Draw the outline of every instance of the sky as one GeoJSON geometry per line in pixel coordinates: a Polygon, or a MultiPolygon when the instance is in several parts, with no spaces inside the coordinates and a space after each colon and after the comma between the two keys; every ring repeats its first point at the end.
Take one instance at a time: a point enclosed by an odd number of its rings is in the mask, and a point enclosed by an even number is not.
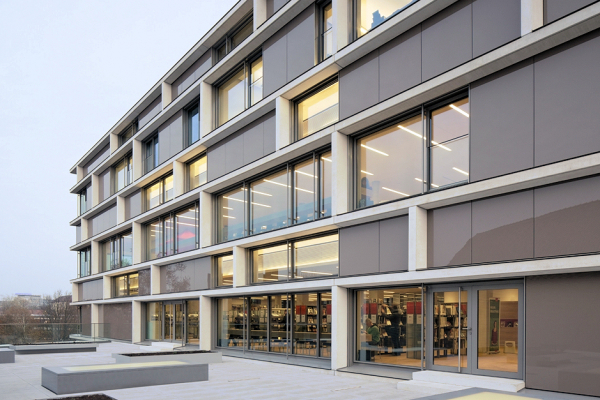
{"type": "Polygon", "coordinates": [[[4,256],[0,258],[0,297],[21,293],[51,294],[58,290],[71,291],[70,280],[76,277],[76,253],[68,250],[75,242],[75,228],[68,225],[77,215],[76,196],[68,191],[76,182],[76,177],[68,170],[235,4],[235,0],[172,0],[168,1],[146,0],[131,1],[125,0],[0,0],[0,51],[0,182],[4,195],[0,196],[0,248],[4,256]]]}

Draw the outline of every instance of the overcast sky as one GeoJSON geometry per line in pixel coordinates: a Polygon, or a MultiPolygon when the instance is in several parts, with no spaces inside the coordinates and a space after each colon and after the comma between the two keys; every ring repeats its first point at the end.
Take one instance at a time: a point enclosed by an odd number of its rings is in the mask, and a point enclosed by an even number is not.
{"type": "Polygon", "coordinates": [[[76,254],[68,250],[75,242],[75,229],[67,223],[77,216],[76,196],[69,193],[77,178],[68,171],[90,147],[105,133],[237,2],[233,0],[172,0],[168,1],[86,0],[0,0],[0,51],[0,181],[3,194],[0,198],[0,247],[3,255],[0,259],[0,297],[16,293],[49,294],[59,289],[71,291],[69,280],[76,277],[76,254]]]}

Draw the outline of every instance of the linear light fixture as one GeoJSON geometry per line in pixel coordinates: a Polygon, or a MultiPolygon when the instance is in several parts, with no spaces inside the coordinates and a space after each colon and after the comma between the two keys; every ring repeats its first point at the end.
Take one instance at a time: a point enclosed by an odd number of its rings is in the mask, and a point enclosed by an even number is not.
{"type": "Polygon", "coordinates": [[[294,172],[305,175],[310,177],[317,178],[317,177],[313,175],[302,171],[297,170],[294,172]]]}
{"type": "Polygon", "coordinates": [[[328,158],[324,157],[321,157],[322,159],[328,162],[332,162],[332,160],[328,158]]]}
{"type": "Polygon", "coordinates": [[[361,172],[367,175],[372,176],[375,174],[362,170],[361,171],[361,172]]]}
{"type": "Polygon", "coordinates": [[[264,195],[267,196],[272,197],[272,195],[267,193],[262,192],[254,190],[251,190],[252,194],[253,193],[264,195]]]}
{"type": "Polygon", "coordinates": [[[431,186],[437,188],[440,186],[433,183],[431,183],[431,186]]]}
{"type": "Polygon", "coordinates": [[[261,203],[251,202],[252,206],[253,205],[264,207],[267,208],[271,208],[271,206],[262,204],[261,203]]]}
{"type": "Polygon", "coordinates": [[[334,275],[331,273],[322,272],[312,271],[298,271],[301,273],[313,274],[324,275],[334,275]]]}
{"type": "Polygon", "coordinates": [[[181,222],[177,222],[177,225],[181,225],[190,226],[196,227],[196,225],[194,224],[185,223],[181,222]]]}
{"type": "Polygon", "coordinates": [[[426,181],[423,181],[423,180],[419,178],[415,178],[415,180],[423,183],[426,183],[426,181]]]}
{"type": "Polygon", "coordinates": [[[223,215],[224,218],[233,219],[237,219],[235,217],[226,215],[223,215]]]}
{"type": "Polygon", "coordinates": [[[398,129],[399,128],[409,133],[425,140],[425,137],[418,133],[400,125],[398,125],[398,129]]]}
{"type": "Polygon", "coordinates": [[[432,140],[431,143],[436,146],[440,146],[439,147],[448,151],[452,151],[451,149],[447,147],[432,140]]]}
{"type": "Polygon", "coordinates": [[[360,29],[362,34],[366,34],[368,31],[368,30],[361,26],[360,29]]]}
{"type": "Polygon", "coordinates": [[[390,155],[386,153],[381,151],[365,145],[363,144],[361,144],[361,147],[363,147],[374,152],[381,154],[385,156],[389,156],[390,155]]]}
{"type": "Polygon", "coordinates": [[[315,192],[311,191],[297,187],[294,189],[301,191],[313,194],[315,192]]]}
{"type": "Polygon", "coordinates": [[[229,210],[234,210],[234,209],[230,207],[225,207],[225,206],[222,208],[229,210]]]}
{"type": "Polygon", "coordinates": [[[241,202],[245,203],[245,201],[240,199],[232,198],[234,197],[223,196],[223,198],[230,200],[241,202]]]}
{"type": "Polygon", "coordinates": [[[398,194],[408,197],[409,195],[392,189],[386,188],[388,187],[382,187],[382,189],[398,194]]]}
{"type": "Polygon", "coordinates": [[[468,113],[459,108],[453,104],[450,104],[450,107],[461,114],[467,117],[470,117],[468,113]]]}
{"type": "Polygon", "coordinates": [[[466,172],[458,168],[454,167],[453,166],[453,170],[454,170],[458,172],[467,176],[468,176],[470,175],[466,172]]]}
{"type": "Polygon", "coordinates": [[[285,187],[289,187],[289,185],[281,183],[266,179],[262,179],[266,182],[272,183],[277,185],[285,187]]]}

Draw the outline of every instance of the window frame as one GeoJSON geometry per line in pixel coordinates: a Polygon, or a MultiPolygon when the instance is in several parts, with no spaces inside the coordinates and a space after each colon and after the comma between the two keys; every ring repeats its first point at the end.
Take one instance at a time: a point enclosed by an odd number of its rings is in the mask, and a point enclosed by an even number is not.
{"type": "Polygon", "coordinates": [[[233,253],[231,252],[227,252],[229,253],[225,253],[217,255],[212,257],[212,265],[213,273],[215,278],[213,284],[215,289],[216,288],[232,288],[233,286],[233,282],[229,285],[218,285],[219,279],[218,260],[224,257],[232,256],[233,258],[233,253]]]}
{"type": "Polygon", "coordinates": [[[171,171],[154,180],[142,188],[143,192],[144,212],[149,211],[166,203],[173,200],[174,196],[171,200],[165,200],[166,191],[165,188],[165,183],[166,179],[173,176],[173,171],[171,171]],[[148,198],[147,191],[149,188],[160,182],[160,188],[159,201],[158,205],[154,206],[155,207],[148,208],[148,198]]]}
{"type": "MultiPolygon", "coordinates": [[[[100,243],[100,246],[102,250],[101,261],[101,268],[102,272],[111,271],[117,269],[128,267],[133,265],[133,253],[132,256],[132,261],[130,265],[122,265],[123,254],[124,254],[123,238],[129,235],[131,235],[133,241],[133,234],[132,230],[128,230],[119,233],[108,238],[100,243]],[[104,251],[104,247],[107,243],[111,243],[111,263],[110,268],[107,269],[106,262],[106,252],[104,251]],[[118,261],[119,262],[115,263],[115,255],[118,255],[118,261]],[[115,247],[113,246],[118,246],[118,250],[116,252],[114,251],[115,247]]],[[[132,246],[132,254],[133,252],[133,244],[132,246]]]]}
{"type": "Polygon", "coordinates": [[[92,275],[91,266],[91,246],[90,246],[78,251],[78,259],[77,278],[87,277],[92,275]],[[86,262],[86,268],[87,274],[83,274],[82,271],[81,258],[82,252],[85,256],[86,262]]]}
{"type": "Polygon", "coordinates": [[[144,168],[144,173],[146,174],[158,167],[159,163],[159,137],[158,132],[155,132],[146,139],[143,142],[144,160],[143,158],[144,168]],[[150,145],[152,149],[152,168],[148,168],[148,164],[147,161],[149,157],[148,154],[148,146],[150,145]]]}
{"type": "Polygon", "coordinates": [[[339,84],[339,73],[336,73],[298,96],[292,100],[293,108],[293,118],[292,116],[293,125],[291,134],[292,143],[293,143],[311,136],[320,131],[339,122],[339,85],[338,88],[338,120],[332,124],[325,126],[314,132],[309,134],[302,138],[299,137],[299,112],[298,110],[299,104],[323,90],[337,83],[339,84]]]}
{"type": "Polygon", "coordinates": [[[185,180],[186,178],[185,191],[186,193],[192,190],[194,190],[208,183],[208,161],[207,154],[208,153],[204,152],[193,158],[187,162],[186,163],[185,180]],[[190,173],[191,164],[203,158],[206,158],[206,168],[207,178],[206,182],[203,183],[192,189],[190,183],[191,179],[191,171],[190,173]]]}
{"type": "Polygon", "coordinates": [[[359,25],[358,4],[358,0],[353,0],[351,5],[352,9],[351,30],[351,41],[353,42],[357,40],[371,32],[384,24],[395,16],[403,12],[409,7],[415,3],[420,0],[412,0],[404,6],[398,10],[398,12],[393,16],[387,18],[375,27],[370,29],[362,35],[359,35],[360,23],[359,25]]]}
{"type": "Polygon", "coordinates": [[[137,296],[139,295],[139,271],[133,271],[128,273],[112,277],[111,298],[119,298],[137,296]],[[120,278],[125,278],[127,285],[127,294],[122,296],[117,296],[117,280],[120,278]],[[136,275],[138,276],[138,294],[131,294],[131,277],[136,275]]]}
{"type": "Polygon", "coordinates": [[[133,183],[133,159],[132,152],[129,152],[115,163],[113,164],[112,169],[113,177],[114,175],[112,193],[117,193],[133,183]],[[118,181],[117,166],[124,161],[125,163],[125,182],[123,188],[121,189],[118,188],[118,181]]]}
{"type": "Polygon", "coordinates": [[[125,128],[118,134],[118,139],[119,147],[120,147],[126,143],[139,131],[138,122],[137,118],[136,118],[125,128]],[[132,133],[130,137],[126,139],[124,138],[126,134],[129,129],[132,129],[132,133]]]}
{"type": "MultiPolygon", "coordinates": [[[[253,24],[253,10],[240,19],[240,20],[231,30],[227,32],[221,40],[220,39],[214,47],[213,45],[212,55],[214,60],[213,65],[217,64],[222,60],[234,49],[243,43],[247,38],[247,37],[242,40],[239,45],[233,48],[231,42],[233,37],[238,33],[244,29],[248,23],[253,24]],[[225,45],[225,52],[222,58],[218,58],[218,51],[225,45]]],[[[252,31],[248,37],[252,35],[252,31]]]]}
{"type": "MultiPolygon", "coordinates": [[[[332,6],[332,0],[325,0],[317,3],[318,11],[317,10],[318,22],[317,28],[318,32],[317,59],[318,63],[322,62],[331,57],[333,53],[327,57],[325,57],[325,35],[329,30],[325,31],[325,10],[328,6],[332,6]]],[[[333,31],[333,28],[329,29],[333,31]]]]}
{"type": "Polygon", "coordinates": [[[78,199],[77,208],[78,206],[78,215],[80,216],[84,214],[88,211],[87,204],[87,189],[88,185],[87,185],[77,193],[78,199]],[[85,204],[85,209],[83,209],[82,204],[85,204]]]}
{"type": "Polygon", "coordinates": [[[194,100],[183,108],[185,116],[184,121],[184,130],[185,134],[184,141],[184,149],[201,140],[200,133],[200,107],[199,100],[194,100]],[[196,141],[192,141],[191,134],[191,127],[189,121],[190,117],[190,113],[197,108],[198,110],[198,138],[196,141]]]}

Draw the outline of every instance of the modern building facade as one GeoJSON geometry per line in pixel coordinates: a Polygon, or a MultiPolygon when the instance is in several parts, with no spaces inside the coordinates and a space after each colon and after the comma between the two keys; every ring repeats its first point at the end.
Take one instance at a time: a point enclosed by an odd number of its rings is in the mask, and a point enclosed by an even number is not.
{"type": "Polygon", "coordinates": [[[223,351],[227,355],[384,376],[405,376],[413,371],[428,370],[518,379],[530,388],[600,396],[600,342],[594,337],[600,326],[596,296],[600,282],[600,3],[583,0],[332,0],[241,0],[70,169],[78,179],[70,192],[78,196],[78,216],[69,223],[76,228],[77,278],[72,280],[74,304],[80,306],[82,323],[106,323],[108,337],[135,342],[170,341],[223,351]]]}

